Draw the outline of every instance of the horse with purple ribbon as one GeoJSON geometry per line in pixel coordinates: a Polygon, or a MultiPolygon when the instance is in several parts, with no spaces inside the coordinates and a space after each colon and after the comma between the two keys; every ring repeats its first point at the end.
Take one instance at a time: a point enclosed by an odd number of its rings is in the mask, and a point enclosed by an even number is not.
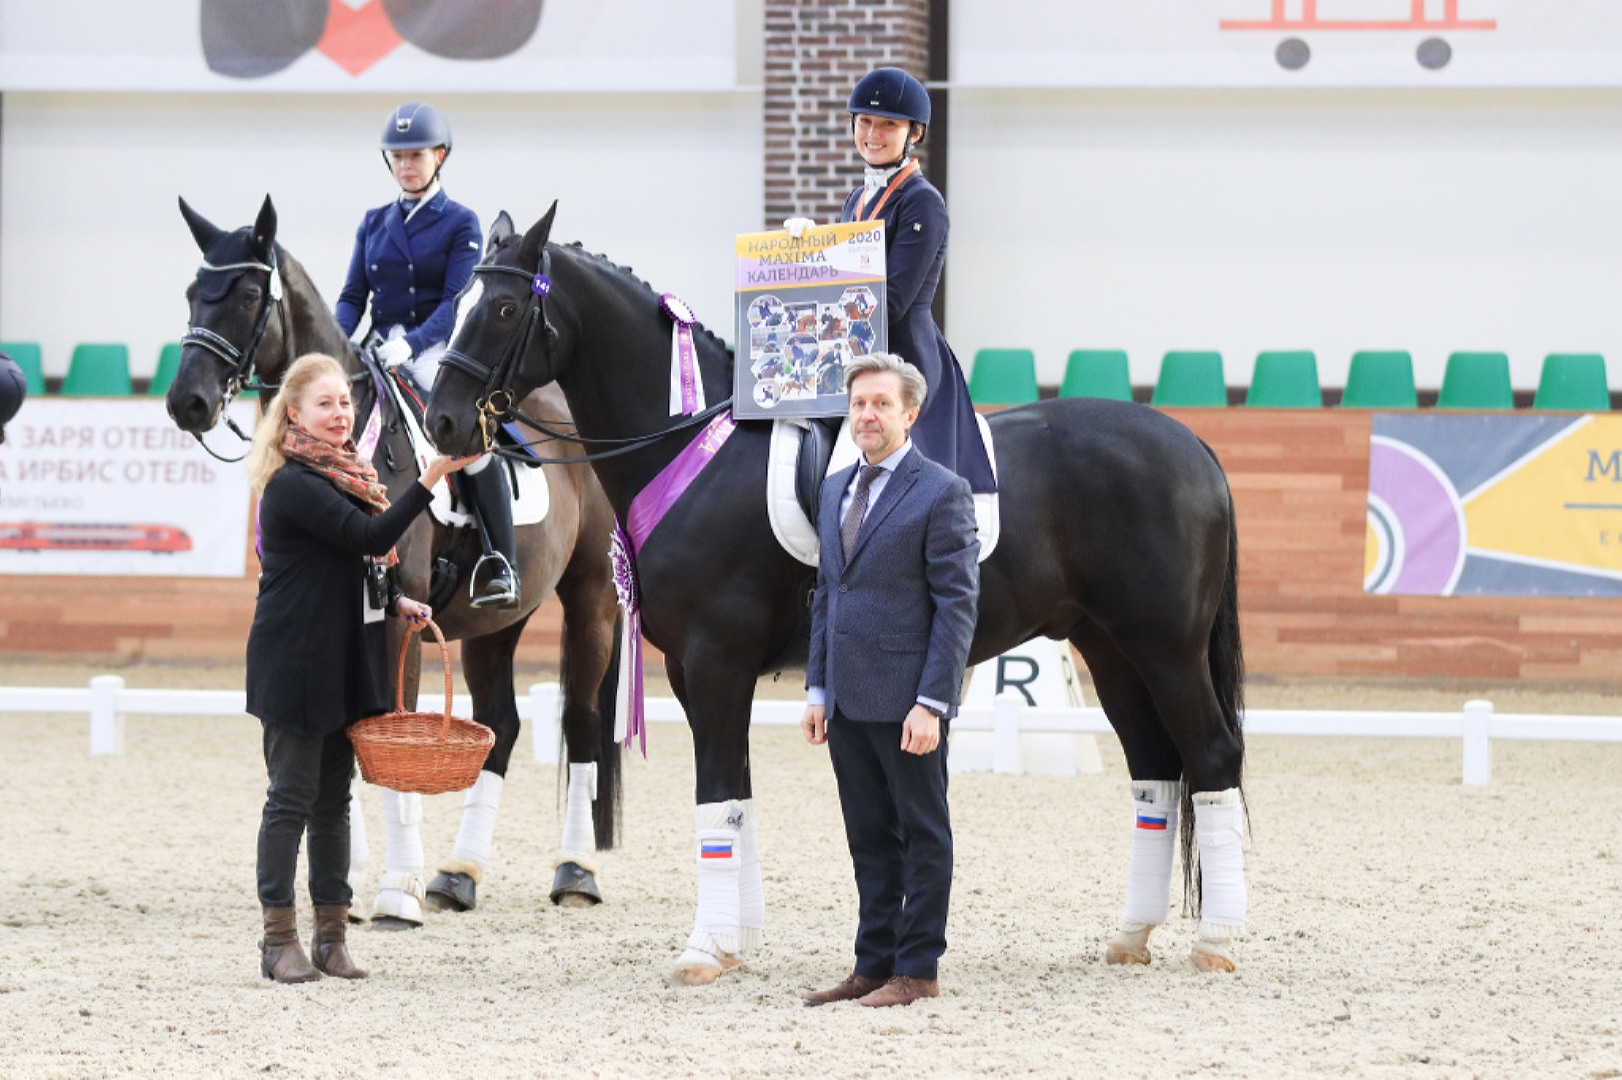
{"type": "MultiPolygon", "coordinates": [[[[675,974],[681,983],[709,983],[763,940],[764,900],[748,752],[751,699],[758,676],[803,664],[814,572],[782,550],[771,529],[764,492],[771,425],[730,419],[734,356],[718,338],[696,327],[697,374],[709,406],[671,408],[672,311],[627,271],[577,247],[549,243],[556,204],[525,235],[516,235],[505,215],[496,221],[470,291],[476,292],[439,370],[426,421],[441,451],[466,454],[484,448],[489,425],[511,415],[514,400],[554,380],[564,390],[583,445],[628,536],[622,538],[621,583],[648,639],[663,650],[672,687],[686,712],[695,746],[699,883],[696,921],[675,974]]],[[[1202,970],[1230,970],[1245,914],[1241,711],[1243,668],[1237,613],[1237,543],[1231,495],[1217,458],[1187,427],[1148,407],[1106,400],[1062,399],[999,412],[989,417],[1000,474],[1001,539],[981,568],[980,609],[971,662],[980,662],[1037,636],[1069,640],[1083,655],[1128,763],[1135,809],[1125,913],[1105,955],[1113,963],[1148,963],[1151,929],[1166,921],[1178,838],[1183,854],[1185,905],[1202,913],[1192,960],[1202,970]]]]}
{"type": "MultiPolygon", "coordinates": [[[[430,600],[446,640],[461,640],[463,672],[473,699],[473,717],[498,735],[476,786],[468,791],[457,844],[432,881],[424,886],[419,797],[385,792],[386,866],[372,910],[375,924],[397,928],[421,924],[423,903],[442,910],[472,909],[490,847],[503,779],[520,729],[513,683],[515,649],[529,618],[554,589],[564,611],[561,660],[562,728],[569,774],[563,835],[551,895],[554,903],[580,906],[602,900],[591,853],[612,846],[620,797],[620,756],[614,729],[618,664],[617,612],[609,559],[612,511],[590,470],[555,465],[519,470],[518,485],[545,484],[550,506],[541,522],[516,528],[524,603],[514,609],[472,607],[464,581],[481,548],[471,528],[448,528],[421,514],[398,544],[400,584],[409,596],[430,600]]],[[[268,195],[254,226],[229,232],[215,226],[181,200],[179,206],[205,259],[187,293],[191,319],[166,405],[179,428],[199,436],[215,427],[231,397],[254,383],[271,392],[293,359],[319,351],[339,359],[353,379],[358,441],[376,440],[368,452],[392,497],[418,479],[418,457],[408,437],[403,393],[389,390],[385,374],[352,345],[298,261],[276,242],[277,216],[268,195]]],[[[526,399],[525,406],[554,423],[569,423],[567,407],[555,391],[526,399]]],[[[405,670],[404,700],[417,700],[417,641],[405,670]]],[[[400,620],[389,620],[389,656],[399,656],[404,628],[400,620]]]]}

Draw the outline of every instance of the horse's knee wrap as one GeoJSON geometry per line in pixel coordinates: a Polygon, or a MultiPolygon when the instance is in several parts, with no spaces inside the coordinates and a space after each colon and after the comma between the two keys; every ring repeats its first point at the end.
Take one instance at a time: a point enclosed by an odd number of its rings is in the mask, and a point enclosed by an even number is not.
{"type": "Polygon", "coordinates": [[[696,809],[698,900],[694,929],[688,940],[688,947],[719,957],[739,952],[740,897],[739,883],[742,858],[741,835],[744,818],[744,803],[733,800],[722,803],[700,804],[696,809]]]}
{"type": "Polygon", "coordinates": [[[1163,924],[1169,915],[1170,884],[1179,829],[1179,809],[1183,788],[1181,780],[1164,781],[1134,781],[1130,784],[1134,805],[1134,816],[1126,902],[1120,929],[1127,934],[1163,924]]]}
{"type": "Polygon", "coordinates": [[[565,856],[574,855],[585,856],[596,850],[595,835],[592,816],[592,804],[597,794],[597,763],[570,763],[564,823],[561,846],[565,856]]]}
{"type": "Polygon", "coordinates": [[[1199,850],[1202,885],[1200,939],[1208,941],[1225,941],[1240,935],[1245,925],[1247,902],[1243,855],[1244,809],[1239,789],[1233,788],[1218,792],[1196,792],[1192,797],[1199,850]]]}
{"type": "Polygon", "coordinates": [[[752,798],[742,802],[743,820],[740,832],[741,860],[739,871],[739,952],[762,946],[765,912],[762,867],[757,835],[755,802],[752,798]]]}
{"type": "Polygon", "coordinates": [[[452,852],[452,860],[460,864],[455,871],[466,873],[478,880],[491,855],[493,836],[504,780],[502,776],[490,771],[481,771],[475,785],[466,792],[462,818],[452,852]],[[464,865],[475,868],[471,873],[464,865]]]}
{"type": "Polygon", "coordinates": [[[382,789],[385,827],[385,871],[391,873],[419,873],[426,866],[419,826],[422,819],[422,798],[417,794],[396,792],[390,789],[382,789]]]}

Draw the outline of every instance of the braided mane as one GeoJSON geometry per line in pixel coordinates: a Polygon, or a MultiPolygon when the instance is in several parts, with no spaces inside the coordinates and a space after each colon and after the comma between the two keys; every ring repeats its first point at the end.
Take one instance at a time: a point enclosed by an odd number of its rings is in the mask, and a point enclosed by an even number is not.
{"type": "MultiPolygon", "coordinates": [[[[604,254],[588,252],[579,240],[564,245],[596,261],[619,276],[642,288],[657,301],[661,293],[657,291],[648,283],[638,277],[630,267],[618,264],[604,254]]],[[[709,329],[702,321],[694,322],[694,327],[722,349],[730,359],[733,355],[733,351],[722,338],[709,329]]]]}

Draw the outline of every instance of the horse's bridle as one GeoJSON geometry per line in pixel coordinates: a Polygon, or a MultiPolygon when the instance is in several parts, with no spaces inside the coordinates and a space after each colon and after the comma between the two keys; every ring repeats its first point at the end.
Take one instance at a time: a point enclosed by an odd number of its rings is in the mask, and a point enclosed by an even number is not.
{"type": "Polygon", "coordinates": [[[512,383],[537,327],[543,328],[549,343],[557,341],[558,332],[546,314],[545,302],[552,289],[550,249],[543,249],[539,273],[533,274],[520,268],[490,263],[474,266],[473,273],[499,273],[524,278],[530,282],[531,296],[524,319],[509,339],[494,367],[452,348],[447,348],[440,362],[482,382],[482,392],[476,403],[485,452],[535,464],[581,464],[622,455],[642,448],[676,432],[704,424],[731,405],[731,397],[656,433],[619,439],[588,438],[564,432],[519,410],[512,383]],[[610,449],[561,458],[541,458],[525,451],[529,448],[553,440],[583,445],[609,445],[610,449]],[[546,437],[509,448],[495,445],[495,433],[503,423],[517,420],[542,433],[546,437]]]}
{"type": "MultiPolygon", "coordinates": [[[[229,428],[245,442],[251,441],[250,437],[241,431],[229,414],[229,406],[234,398],[247,389],[276,391],[280,385],[255,380],[253,366],[257,350],[266,331],[272,310],[280,312],[284,341],[290,341],[289,319],[283,301],[284,289],[275,245],[270,246],[267,263],[247,261],[217,266],[204,261],[198,272],[224,273],[232,271],[263,270],[269,275],[269,285],[246,347],[240,349],[228,339],[208,328],[189,324],[181,340],[182,346],[195,345],[204,349],[225,365],[228,374],[220,413],[229,428]]],[[[193,433],[198,442],[210,455],[223,462],[237,462],[244,458],[225,458],[208,447],[199,433],[193,433]]]]}

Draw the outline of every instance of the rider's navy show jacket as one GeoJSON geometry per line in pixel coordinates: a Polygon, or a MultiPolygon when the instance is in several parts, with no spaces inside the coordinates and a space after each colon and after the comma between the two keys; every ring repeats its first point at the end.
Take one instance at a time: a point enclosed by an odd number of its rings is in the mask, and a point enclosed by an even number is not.
{"type": "Polygon", "coordinates": [[[382,332],[395,325],[404,327],[414,355],[428,346],[447,340],[454,322],[454,298],[466,284],[479,258],[482,238],[478,218],[472,210],[453,201],[441,189],[407,221],[408,205],[397,200],[367,212],[359,228],[346,280],[334,313],[346,333],[353,335],[370,297],[372,329],[382,332]]]}
{"type": "MultiPolygon", "coordinates": [[[[919,172],[903,183],[882,206],[877,217],[885,222],[886,268],[886,313],[890,351],[920,369],[929,384],[924,410],[910,432],[917,450],[967,479],[975,493],[996,490],[992,469],[977,431],[973,408],[959,363],[935,323],[931,308],[945,259],[949,226],[947,211],[940,193],[919,172]]],[[[857,187],[846,200],[840,221],[860,220],[862,188],[857,187]]]]}

